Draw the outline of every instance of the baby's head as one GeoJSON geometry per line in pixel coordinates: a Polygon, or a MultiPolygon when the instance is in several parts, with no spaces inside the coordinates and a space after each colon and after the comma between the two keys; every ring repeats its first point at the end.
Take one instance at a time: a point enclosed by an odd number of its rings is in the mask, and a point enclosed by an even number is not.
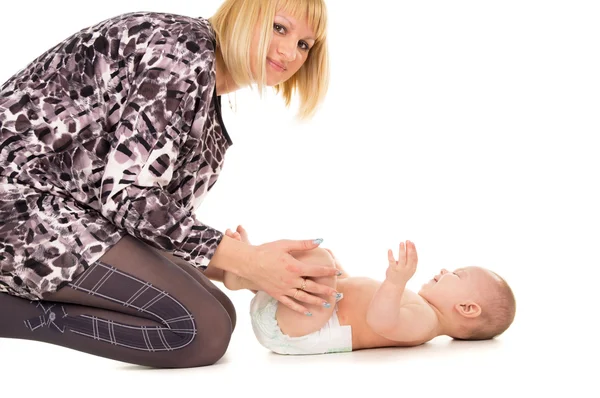
{"type": "Polygon", "coordinates": [[[516,302],[510,286],[496,273],[481,267],[466,267],[450,272],[444,269],[430,281],[422,286],[419,294],[441,313],[447,334],[453,338],[465,340],[482,340],[494,338],[504,332],[512,324],[516,309],[516,302]]]}

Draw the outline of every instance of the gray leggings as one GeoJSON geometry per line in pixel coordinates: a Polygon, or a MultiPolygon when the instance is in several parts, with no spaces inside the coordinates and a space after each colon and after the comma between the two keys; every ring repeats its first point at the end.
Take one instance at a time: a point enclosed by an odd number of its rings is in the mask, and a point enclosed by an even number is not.
{"type": "Polygon", "coordinates": [[[235,311],[229,298],[199,271],[190,265],[176,265],[140,241],[127,236],[76,279],[56,292],[39,301],[31,301],[0,292],[0,337],[27,339],[45,342],[124,362],[153,367],[193,367],[213,364],[223,356],[228,346],[235,324],[235,311]]]}

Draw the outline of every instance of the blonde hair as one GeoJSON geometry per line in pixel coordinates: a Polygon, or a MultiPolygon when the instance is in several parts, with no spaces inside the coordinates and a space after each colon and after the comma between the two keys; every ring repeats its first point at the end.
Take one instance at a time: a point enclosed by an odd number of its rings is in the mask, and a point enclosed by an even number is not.
{"type": "Polygon", "coordinates": [[[495,273],[491,272],[499,279],[493,285],[490,290],[488,296],[481,304],[482,313],[478,318],[474,327],[465,330],[463,335],[457,339],[466,340],[488,340],[498,336],[505,332],[513,322],[516,312],[516,301],[512,289],[505,280],[495,273]]]}
{"type": "Polygon", "coordinates": [[[307,18],[309,25],[314,31],[316,40],[308,55],[307,59],[299,71],[286,81],[275,86],[276,93],[280,93],[289,107],[295,94],[300,98],[298,116],[305,118],[311,117],[326,95],[329,84],[329,63],[327,41],[327,11],[323,0],[226,0],[209,20],[216,34],[217,46],[225,66],[238,86],[245,86],[256,83],[261,95],[266,85],[266,60],[268,49],[273,32],[273,24],[276,11],[282,9],[298,19],[307,18]],[[259,76],[252,77],[250,51],[256,25],[259,31],[258,58],[260,64],[255,66],[259,76]]]}

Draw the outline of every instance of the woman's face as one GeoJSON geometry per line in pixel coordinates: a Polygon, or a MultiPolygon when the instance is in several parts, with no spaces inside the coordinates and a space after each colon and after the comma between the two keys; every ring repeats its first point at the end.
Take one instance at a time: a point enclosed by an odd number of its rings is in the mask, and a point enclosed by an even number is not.
{"type": "MultiPolygon", "coordinates": [[[[275,15],[273,26],[273,34],[272,39],[268,47],[266,63],[266,82],[268,86],[274,86],[287,80],[299,70],[306,60],[312,47],[315,43],[315,36],[306,19],[302,20],[297,20],[291,15],[280,9],[275,15]]],[[[256,28],[251,50],[252,74],[257,77],[257,72],[255,67],[259,37],[258,28],[256,28]]]]}

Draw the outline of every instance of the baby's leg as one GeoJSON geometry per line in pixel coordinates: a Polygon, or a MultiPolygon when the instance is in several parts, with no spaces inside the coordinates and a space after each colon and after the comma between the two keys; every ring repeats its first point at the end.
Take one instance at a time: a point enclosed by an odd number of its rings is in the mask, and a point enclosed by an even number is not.
{"type": "MultiPolygon", "coordinates": [[[[320,296],[328,303],[328,307],[303,303],[313,316],[307,316],[291,309],[284,305],[278,305],[276,316],[279,326],[283,333],[293,337],[303,336],[319,330],[326,324],[332,315],[336,302],[335,297],[326,297],[320,296]]],[[[307,264],[322,265],[335,267],[335,263],[332,256],[324,249],[318,248],[308,251],[296,251],[291,253],[295,258],[307,264]]],[[[327,285],[336,288],[337,278],[334,276],[330,277],[308,278],[319,284],[327,285]]]]}

